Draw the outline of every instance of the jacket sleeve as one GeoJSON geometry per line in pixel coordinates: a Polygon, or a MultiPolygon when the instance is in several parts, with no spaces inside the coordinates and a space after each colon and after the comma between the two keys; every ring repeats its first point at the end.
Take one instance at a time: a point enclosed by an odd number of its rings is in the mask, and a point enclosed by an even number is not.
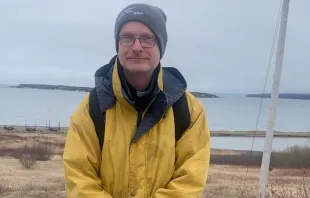
{"type": "Polygon", "coordinates": [[[191,119],[191,124],[189,128],[179,140],[176,145],[176,158],[175,171],[171,180],[164,188],[157,189],[151,198],[197,198],[202,196],[206,183],[208,172],[210,160],[210,133],[204,109],[200,102],[194,98],[190,95],[188,100],[190,105],[191,119]]]}
{"type": "Polygon", "coordinates": [[[99,176],[100,160],[100,150],[93,123],[88,112],[88,96],[86,96],[71,117],[66,140],[63,156],[64,170],[64,174],[67,198],[113,198],[102,186],[102,182],[99,176]]]}

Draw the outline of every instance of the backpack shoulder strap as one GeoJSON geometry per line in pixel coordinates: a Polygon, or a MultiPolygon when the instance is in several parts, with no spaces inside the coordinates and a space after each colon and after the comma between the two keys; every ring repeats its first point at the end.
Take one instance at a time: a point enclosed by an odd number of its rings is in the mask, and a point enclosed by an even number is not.
{"type": "MultiPolygon", "coordinates": [[[[190,113],[187,100],[186,91],[173,105],[174,118],[175,130],[175,142],[177,142],[182,136],[185,131],[189,128],[190,124],[190,113]]],[[[167,71],[179,79],[180,81],[186,85],[187,84],[183,76],[182,75],[176,68],[172,67],[164,67],[163,69],[167,71]]]]}
{"type": "MultiPolygon", "coordinates": [[[[179,99],[176,103],[173,104],[174,119],[175,129],[175,142],[177,142],[182,136],[185,131],[189,128],[190,124],[190,114],[187,101],[186,94],[185,92],[179,99]]],[[[106,114],[104,112],[103,115],[100,111],[98,102],[97,97],[96,89],[94,88],[90,91],[89,102],[89,110],[90,116],[94,124],[100,147],[100,150],[102,150],[104,141],[105,131],[105,119],[106,114]]]]}
{"type": "Polygon", "coordinates": [[[101,114],[100,110],[97,97],[96,89],[94,88],[90,91],[89,102],[89,110],[90,116],[94,124],[100,147],[100,152],[102,149],[104,140],[105,132],[105,113],[101,114]]]}
{"type": "Polygon", "coordinates": [[[175,127],[175,142],[177,142],[182,136],[185,131],[189,128],[190,124],[190,114],[187,101],[186,93],[185,92],[173,106],[174,117],[175,127]]]}

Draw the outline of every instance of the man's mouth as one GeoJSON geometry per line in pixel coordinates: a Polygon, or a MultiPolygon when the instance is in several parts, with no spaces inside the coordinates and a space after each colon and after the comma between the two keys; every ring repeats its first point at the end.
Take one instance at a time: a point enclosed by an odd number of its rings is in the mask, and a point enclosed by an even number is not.
{"type": "Polygon", "coordinates": [[[139,58],[131,57],[127,59],[136,60],[146,60],[146,58],[139,58]]]}

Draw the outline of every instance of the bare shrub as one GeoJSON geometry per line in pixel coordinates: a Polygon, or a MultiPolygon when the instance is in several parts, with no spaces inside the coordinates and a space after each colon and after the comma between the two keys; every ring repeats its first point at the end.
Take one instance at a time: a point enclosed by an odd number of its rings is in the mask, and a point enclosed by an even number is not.
{"type": "Polygon", "coordinates": [[[0,150],[0,155],[1,157],[8,156],[15,156],[13,155],[15,152],[15,148],[7,148],[6,146],[2,146],[2,144],[0,150]]]}
{"type": "Polygon", "coordinates": [[[250,153],[250,152],[246,154],[234,155],[224,154],[226,155],[219,154],[215,154],[211,155],[211,164],[230,165],[239,165],[256,166],[261,164],[262,157],[262,153],[260,152],[256,152],[250,153]]]}
{"type": "MultiPolygon", "coordinates": [[[[280,151],[274,151],[271,153],[270,166],[274,168],[277,167],[283,167],[290,168],[288,167],[297,168],[310,168],[310,146],[294,146],[280,151]]],[[[232,165],[258,166],[262,165],[261,164],[262,156],[262,152],[253,151],[246,154],[235,155],[231,155],[211,154],[211,164],[232,165]]]]}
{"type": "Polygon", "coordinates": [[[53,154],[51,147],[44,143],[39,143],[34,145],[33,145],[32,149],[35,154],[37,162],[38,161],[46,161],[50,160],[53,154]]]}
{"type": "Polygon", "coordinates": [[[30,156],[36,160],[37,161],[46,161],[50,160],[53,155],[53,152],[49,145],[44,143],[35,143],[30,146],[26,145],[24,147],[15,149],[13,154],[12,154],[15,158],[19,159],[23,157],[24,156],[28,156],[27,159],[30,156]]]}
{"type": "Polygon", "coordinates": [[[39,143],[28,146],[26,145],[22,148],[17,148],[14,153],[14,157],[16,157],[22,165],[23,167],[28,169],[33,167],[36,163],[38,161],[46,161],[50,160],[53,154],[53,153],[48,144],[39,143]]]}
{"type": "Polygon", "coordinates": [[[29,169],[34,167],[33,166],[37,163],[36,162],[35,156],[31,155],[24,155],[26,154],[22,155],[19,159],[20,164],[21,162],[22,167],[29,169]]]}
{"type": "Polygon", "coordinates": [[[270,165],[274,167],[295,167],[297,168],[310,167],[310,157],[309,159],[310,153],[310,147],[308,146],[299,146],[295,146],[289,147],[281,151],[272,152],[271,154],[271,158],[270,165]]]}

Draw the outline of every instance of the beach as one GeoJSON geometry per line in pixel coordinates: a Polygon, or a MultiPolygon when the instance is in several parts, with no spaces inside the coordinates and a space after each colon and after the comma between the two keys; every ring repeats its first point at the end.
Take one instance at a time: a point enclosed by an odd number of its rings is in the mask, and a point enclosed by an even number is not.
{"type": "MultiPolygon", "coordinates": [[[[49,129],[55,130],[55,132],[59,133],[66,134],[68,127],[47,126],[31,126],[11,125],[0,125],[0,132],[3,131],[9,131],[11,130],[6,130],[3,128],[8,127],[14,127],[11,131],[12,132],[27,132],[26,130],[27,128],[31,129],[35,129],[38,132],[48,133],[53,132],[49,129]]],[[[225,130],[210,130],[210,135],[215,137],[217,136],[222,137],[226,136],[235,137],[265,137],[266,133],[266,131],[257,131],[251,130],[245,131],[225,130]]],[[[291,132],[287,132],[275,131],[274,133],[274,137],[286,137],[299,138],[301,137],[306,138],[310,138],[310,132],[297,132],[299,131],[291,132]]]]}

